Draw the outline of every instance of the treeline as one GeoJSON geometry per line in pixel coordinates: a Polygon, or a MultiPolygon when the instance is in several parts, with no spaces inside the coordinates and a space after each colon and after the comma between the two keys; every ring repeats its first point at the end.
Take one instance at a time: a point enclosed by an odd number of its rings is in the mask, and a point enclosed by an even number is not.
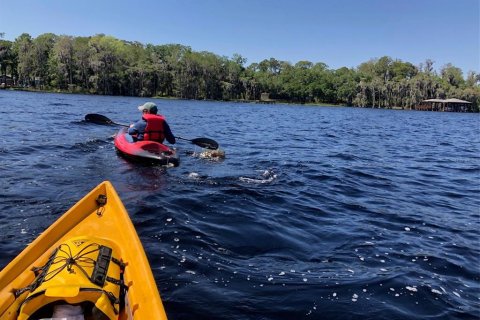
{"type": "Polygon", "coordinates": [[[193,51],[190,47],[177,44],[157,45],[123,41],[103,34],[87,37],[76,37],[47,33],[34,38],[25,33],[12,41],[0,40],[0,78],[12,77],[15,86],[36,88],[42,90],[56,90],[106,95],[147,96],[175,97],[189,99],[230,100],[259,100],[263,92],[269,93],[271,99],[297,103],[322,103],[381,108],[401,107],[406,108],[417,105],[424,99],[437,98],[457,98],[473,102],[476,110],[480,104],[480,75],[472,71],[464,78],[461,69],[450,64],[444,65],[438,73],[433,69],[433,61],[428,60],[418,66],[385,56],[365,62],[355,68],[330,69],[326,64],[301,61],[294,64],[272,58],[248,65],[246,59],[236,53],[233,57],[219,56],[213,53],[193,51]]]}

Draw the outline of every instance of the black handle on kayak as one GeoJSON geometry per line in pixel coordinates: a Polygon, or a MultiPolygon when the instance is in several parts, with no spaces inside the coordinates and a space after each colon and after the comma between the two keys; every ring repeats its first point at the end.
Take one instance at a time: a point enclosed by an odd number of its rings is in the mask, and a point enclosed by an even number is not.
{"type": "MultiPolygon", "coordinates": [[[[200,147],[212,150],[216,150],[219,146],[216,141],[208,138],[201,138],[189,139],[178,136],[174,137],[181,140],[189,141],[194,144],[200,147]]],[[[85,121],[95,123],[97,124],[114,125],[129,127],[129,125],[114,122],[106,116],[99,114],[87,114],[85,117],[85,121]]]]}

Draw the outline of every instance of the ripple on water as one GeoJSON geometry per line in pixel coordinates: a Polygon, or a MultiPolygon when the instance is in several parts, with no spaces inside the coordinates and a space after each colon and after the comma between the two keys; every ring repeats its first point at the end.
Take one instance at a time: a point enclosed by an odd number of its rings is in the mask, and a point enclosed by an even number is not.
{"type": "Polygon", "coordinates": [[[478,192],[480,141],[472,128],[478,127],[478,115],[342,108],[200,102],[155,99],[175,133],[193,137],[208,135],[219,142],[227,157],[221,161],[210,161],[193,156],[203,151],[188,143],[177,142],[182,164],[169,170],[129,162],[116,155],[112,139],[118,128],[83,122],[85,114],[116,110],[111,115],[116,121],[128,123],[139,117],[136,108],[144,99],[102,96],[42,94],[0,91],[2,105],[21,105],[40,116],[29,123],[1,110],[0,124],[15,134],[4,136],[0,143],[2,192],[0,198],[0,265],[5,265],[63,212],[101,181],[111,180],[123,200],[145,248],[169,318],[240,319],[467,319],[476,317],[480,308],[478,299],[480,252],[478,247],[480,220],[478,192]],[[294,133],[291,139],[285,139],[286,129],[294,133]],[[450,132],[440,139],[437,132],[450,132]],[[57,111],[67,105],[68,112],[57,111]]]}

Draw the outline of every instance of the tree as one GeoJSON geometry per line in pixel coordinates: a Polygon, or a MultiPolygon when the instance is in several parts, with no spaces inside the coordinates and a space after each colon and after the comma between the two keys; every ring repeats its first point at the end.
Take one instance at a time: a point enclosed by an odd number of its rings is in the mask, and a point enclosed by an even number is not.
{"type": "Polygon", "coordinates": [[[27,86],[31,85],[34,78],[33,55],[33,45],[31,36],[26,33],[22,33],[19,37],[15,39],[13,46],[13,51],[17,57],[18,61],[17,69],[19,77],[19,83],[23,86],[27,86]]]}
{"type": "Polygon", "coordinates": [[[123,56],[125,47],[124,43],[117,39],[109,36],[101,35],[93,36],[89,41],[89,46],[90,50],[89,55],[89,64],[93,74],[91,76],[89,81],[91,82],[95,92],[102,94],[120,94],[121,90],[119,81],[126,66],[121,62],[125,61],[123,56]]]}
{"type": "Polygon", "coordinates": [[[463,74],[460,68],[455,67],[450,63],[446,64],[441,70],[441,76],[444,81],[448,84],[455,87],[458,87],[464,84],[463,74]]]}
{"type": "Polygon", "coordinates": [[[397,81],[401,81],[403,79],[410,79],[414,77],[418,72],[418,69],[412,64],[407,62],[403,62],[399,60],[397,60],[392,63],[391,69],[393,77],[393,80],[397,81]]]}
{"type": "Polygon", "coordinates": [[[358,81],[357,76],[354,70],[343,67],[334,72],[333,79],[333,83],[334,89],[336,93],[336,101],[347,105],[352,105],[356,94],[356,88],[358,81]]]}
{"type": "Polygon", "coordinates": [[[231,100],[235,99],[258,100],[263,92],[269,93],[271,98],[291,102],[310,103],[330,103],[383,108],[401,107],[409,108],[428,98],[458,97],[473,102],[477,110],[480,102],[480,76],[474,72],[468,73],[465,80],[460,69],[450,64],[445,65],[438,75],[433,68],[433,61],[428,59],[418,67],[406,62],[385,56],[367,61],[352,69],[346,67],[331,71],[325,63],[302,60],[294,64],[272,58],[246,65],[247,60],[239,54],[235,54],[230,58],[205,51],[197,52],[186,46],[178,44],[155,45],[124,41],[101,34],[90,37],[59,36],[49,33],[43,34],[35,39],[25,33],[12,42],[0,39],[0,75],[11,74],[20,86],[40,86],[54,89],[83,91],[98,94],[144,96],[167,96],[191,99],[231,100]]]}
{"type": "MultiPolygon", "coordinates": [[[[7,74],[9,66],[10,68],[10,74],[13,74],[14,62],[15,57],[13,51],[12,46],[13,48],[13,43],[9,41],[5,40],[0,40],[0,73],[3,77],[3,79],[5,79],[8,73],[7,74]]],[[[0,83],[1,85],[1,80],[0,83]]]]}
{"type": "Polygon", "coordinates": [[[84,37],[77,37],[73,39],[73,48],[74,54],[73,59],[74,65],[73,69],[75,71],[73,75],[75,83],[84,90],[88,91],[91,87],[89,79],[93,72],[90,66],[90,48],[89,44],[90,38],[84,37]]]}
{"type": "Polygon", "coordinates": [[[53,68],[52,73],[56,83],[56,87],[59,87],[63,89],[67,88],[71,88],[73,86],[75,67],[75,60],[74,41],[73,37],[67,36],[59,36],[54,44],[52,51],[53,51],[50,64],[53,68]]]}
{"type": "Polygon", "coordinates": [[[126,95],[137,96],[151,96],[154,91],[152,74],[153,76],[153,69],[152,64],[148,62],[147,52],[142,44],[138,42],[127,42],[124,47],[125,52],[124,54],[125,64],[123,76],[120,79],[122,90],[126,95]]]}
{"type": "Polygon", "coordinates": [[[33,67],[33,71],[35,78],[35,86],[39,85],[42,86],[46,84],[48,85],[52,77],[49,71],[49,66],[50,56],[53,47],[56,40],[56,35],[51,33],[47,33],[39,36],[33,40],[33,53],[32,57],[33,67]]]}
{"type": "Polygon", "coordinates": [[[473,71],[470,71],[467,76],[465,83],[467,87],[473,87],[477,86],[477,88],[480,84],[480,74],[473,71]]]}
{"type": "Polygon", "coordinates": [[[434,70],[433,67],[434,61],[430,59],[428,59],[422,64],[421,64],[420,68],[425,74],[430,75],[434,74],[434,70]]]}
{"type": "Polygon", "coordinates": [[[242,78],[245,74],[246,69],[243,67],[247,60],[238,54],[234,54],[231,60],[223,56],[221,63],[225,70],[224,69],[225,74],[221,80],[222,90],[222,99],[226,100],[237,99],[241,99],[243,95],[242,94],[245,90],[244,84],[242,78]]]}

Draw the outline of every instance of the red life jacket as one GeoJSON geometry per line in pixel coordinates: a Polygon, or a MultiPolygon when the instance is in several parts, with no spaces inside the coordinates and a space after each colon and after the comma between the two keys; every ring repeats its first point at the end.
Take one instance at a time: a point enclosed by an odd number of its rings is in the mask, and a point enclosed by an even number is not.
{"type": "Polygon", "coordinates": [[[159,141],[157,142],[163,143],[165,138],[164,129],[165,118],[161,115],[147,114],[143,114],[143,118],[147,123],[144,134],[143,140],[159,141]]]}

